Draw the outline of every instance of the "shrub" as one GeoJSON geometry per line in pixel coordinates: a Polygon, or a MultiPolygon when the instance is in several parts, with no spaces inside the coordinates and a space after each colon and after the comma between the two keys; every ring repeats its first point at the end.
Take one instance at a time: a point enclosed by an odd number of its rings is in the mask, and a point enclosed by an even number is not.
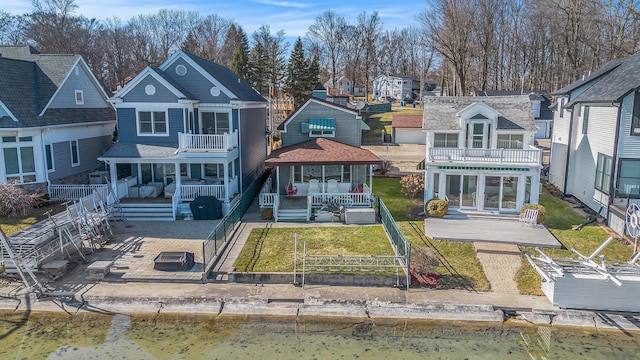
{"type": "Polygon", "coordinates": [[[425,213],[430,217],[443,217],[448,211],[448,202],[443,199],[431,199],[426,203],[425,208],[425,213]]]}
{"type": "Polygon", "coordinates": [[[401,178],[400,182],[404,195],[410,198],[415,198],[422,194],[424,187],[424,179],[422,175],[418,174],[411,174],[401,178]]]}
{"type": "Polygon", "coordinates": [[[392,167],[392,162],[387,159],[382,158],[382,164],[378,169],[379,173],[382,175],[384,175],[390,171],[391,171],[392,167]]]}
{"type": "Polygon", "coordinates": [[[418,274],[425,275],[431,273],[440,263],[438,258],[433,249],[426,247],[413,247],[411,255],[411,264],[413,268],[418,274]]]}
{"type": "Polygon", "coordinates": [[[520,214],[524,213],[527,209],[533,209],[538,211],[537,222],[539,224],[543,223],[545,221],[546,217],[546,211],[545,207],[539,204],[525,204],[520,210],[520,214]]]}
{"type": "Polygon", "coordinates": [[[30,195],[20,186],[12,184],[0,184],[0,216],[16,217],[22,215],[22,216],[27,215],[28,211],[34,206],[36,195],[30,195]]]}

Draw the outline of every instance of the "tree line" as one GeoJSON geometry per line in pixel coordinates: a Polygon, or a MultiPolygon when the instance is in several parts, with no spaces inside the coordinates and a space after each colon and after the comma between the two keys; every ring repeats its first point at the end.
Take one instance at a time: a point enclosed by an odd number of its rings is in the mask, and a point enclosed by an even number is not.
{"type": "Polygon", "coordinates": [[[75,53],[83,56],[96,75],[110,90],[117,90],[146,66],[158,66],[176,50],[181,49],[230,68],[265,96],[289,94],[299,105],[318,81],[335,83],[342,74],[371,93],[373,79],[382,74],[400,74],[435,80],[451,95],[467,95],[473,90],[510,90],[527,89],[554,90],[601,66],[606,61],[636,53],[640,42],[640,17],[638,0],[429,0],[422,10],[407,14],[407,20],[416,19],[420,25],[396,29],[386,29],[377,11],[362,11],[353,25],[334,10],[328,9],[317,16],[304,37],[296,40],[290,53],[284,31],[272,31],[268,24],[248,35],[237,22],[214,14],[204,15],[191,11],[163,9],[156,13],[135,15],[126,21],[113,17],[101,21],[80,15],[75,0],[34,0],[32,12],[16,16],[0,9],[0,44],[33,44],[41,53],[75,53]]]}

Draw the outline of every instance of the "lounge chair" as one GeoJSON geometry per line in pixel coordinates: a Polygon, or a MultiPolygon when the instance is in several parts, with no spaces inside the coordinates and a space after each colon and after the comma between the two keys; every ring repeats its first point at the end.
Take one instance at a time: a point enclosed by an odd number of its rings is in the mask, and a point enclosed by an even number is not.
{"type": "Polygon", "coordinates": [[[338,188],[338,184],[337,180],[333,179],[331,179],[327,181],[327,193],[337,193],[339,192],[338,188]]]}
{"type": "Polygon", "coordinates": [[[319,181],[316,179],[310,179],[309,182],[308,194],[314,193],[318,193],[320,192],[319,185],[319,181]]]}

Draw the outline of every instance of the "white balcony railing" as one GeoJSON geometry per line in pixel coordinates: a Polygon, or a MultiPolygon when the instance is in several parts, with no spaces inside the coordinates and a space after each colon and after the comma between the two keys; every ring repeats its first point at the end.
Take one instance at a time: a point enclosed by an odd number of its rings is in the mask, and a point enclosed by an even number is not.
{"type": "Polygon", "coordinates": [[[238,132],[237,130],[231,133],[221,135],[199,134],[178,133],[179,147],[179,151],[228,151],[238,146],[238,132]]]}
{"type": "Polygon", "coordinates": [[[529,163],[541,164],[542,150],[531,146],[529,149],[495,149],[441,148],[429,148],[428,153],[429,161],[460,162],[471,163],[469,162],[488,163],[529,163]]]}
{"type": "Polygon", "coordinates": [[[109,185],[103,184],[90,185],[86,184],[50,184],[48,190],[51,201],[76,201],[84,197],[92,195],[94,191],[99,191],[106,196],[107,186],[109,185]]]}
{"type": "Polygon", "coordinates": [[[180,188],[181,201],[192,201],[199,196],[213,196],[222,201],[228,201],[232,195],[238,192],[239,181],[238,177],[229,179],[229,185],[219,184],[214,185],[196,184],[181,185],[180,188]]]}

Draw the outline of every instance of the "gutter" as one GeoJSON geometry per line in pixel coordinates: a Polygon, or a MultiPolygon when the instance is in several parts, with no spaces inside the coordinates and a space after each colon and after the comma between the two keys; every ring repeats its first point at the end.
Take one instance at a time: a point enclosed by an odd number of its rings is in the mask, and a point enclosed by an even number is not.
{"type": "Polygon", "coordinates": [[[573,137],[573,119],[574,113],[572,110],[571,112],[569,128],[569,133],[567,145],[567,151],[565,165],[565,176],[564,180],[563,193],[566,195],[567,186],[568,182],[569,166],[571,150],[572,143],[573,137]]]}
{"type": "MultiPolygon", "coordinates": [[[[619,103],[612,103],[612,105],[618,107],[615,135],[613,152],[612,161],[612,173],[610,177],[610,182],[609,186],[610,192],[607,203],[607,213],[608,215],[609,209],[613,202],[613,196],[614,198],[616,193],[615,184],[615,178],[618,176],[615,176],[614,169],[617,169],[618,157],[619,138],[620,134],[621,110],[621,102],[619,103]]],[[[606,222],[608,225],[608,218],[606,222]]]]}

